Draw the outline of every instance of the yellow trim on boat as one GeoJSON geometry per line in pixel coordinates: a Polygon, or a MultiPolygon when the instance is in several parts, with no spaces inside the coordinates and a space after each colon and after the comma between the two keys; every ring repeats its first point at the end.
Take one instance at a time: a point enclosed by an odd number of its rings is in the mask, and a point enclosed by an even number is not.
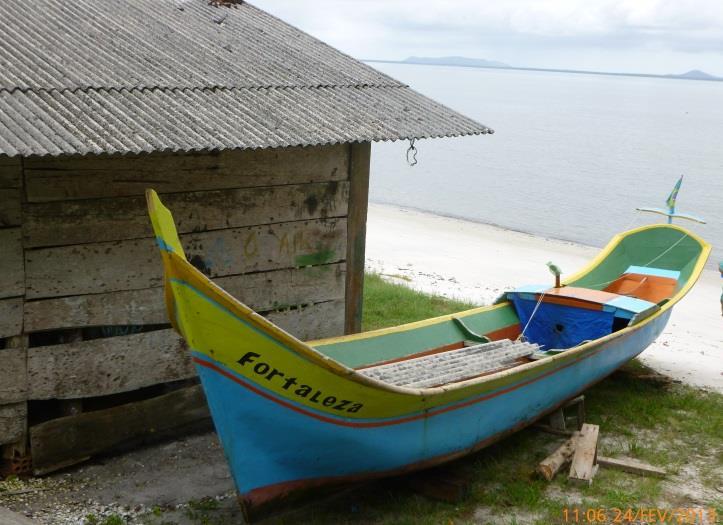
{"type": "Polygon", "coordinates": [[[702,248],[701,254],[707,250],[708,254],[703,259],[703,265],[707,260],[711,248],[710,244],[697,235],[690,231],[674,224],[661,224],[657,224],[645,225],[614,235],[608,243],[597,255],[578,271],[572,275],[565,278],[562,282],[563,285],[580,279],[592,271],[604,261],[614,250],[623,239],[633,234],[650,229],[656,229],[662,227],[677,230],[685,234],[700,244],[702,248]]]}

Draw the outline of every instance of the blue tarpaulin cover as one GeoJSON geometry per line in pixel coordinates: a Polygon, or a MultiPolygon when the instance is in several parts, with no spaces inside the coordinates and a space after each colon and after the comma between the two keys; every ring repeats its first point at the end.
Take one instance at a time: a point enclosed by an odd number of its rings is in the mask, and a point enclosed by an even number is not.
{"type": "MultiPolygon", "coordinates": [[[[544,350],[559,349],[566,349],[577,345],[586,340],[592,340],[610,334],[612,330],[614,311],[593,310],[542,302],[539,306],[524,334],[527,339],[542,346],[544,350]]],[[[526,326],[537,303],[536,300],[525,299],[513,294],[509,295],[517,311],[522,327],[526,326]]]]}

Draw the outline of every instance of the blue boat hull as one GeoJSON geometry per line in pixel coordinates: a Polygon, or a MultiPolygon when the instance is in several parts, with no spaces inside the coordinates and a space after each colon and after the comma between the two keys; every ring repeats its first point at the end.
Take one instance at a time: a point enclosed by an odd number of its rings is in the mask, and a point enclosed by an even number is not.
{"type": "Polygon", "coordinates": [[[315,418],[291,408],[260,384],[249,385],[248,380],[197,352],[194,356],[211,412],[238,490],[240,500],[246,508],[259,509],[267,502],[278,500],[299,490],[405,472],[438,464],[479,449],[529,424],[608,375],[640,353],[662,332],[671,314],[670,309],[636,330],[602,341],[571,362],[552,370],[479,397],[459,401],[428,417],[371,427],[348,426],[315,418]]]}

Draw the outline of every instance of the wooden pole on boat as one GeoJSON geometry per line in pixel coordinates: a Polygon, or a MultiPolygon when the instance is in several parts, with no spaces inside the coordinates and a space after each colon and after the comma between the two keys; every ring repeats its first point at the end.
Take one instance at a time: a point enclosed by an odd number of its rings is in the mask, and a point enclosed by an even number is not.
{"type": "Polygon", "coordinates": [[[562,272],[560,268],[556,265],[550,261],[546,263],[550,271],[555,277],[555,288],[560,288],[561,286],[560,278],[562,272]]]}

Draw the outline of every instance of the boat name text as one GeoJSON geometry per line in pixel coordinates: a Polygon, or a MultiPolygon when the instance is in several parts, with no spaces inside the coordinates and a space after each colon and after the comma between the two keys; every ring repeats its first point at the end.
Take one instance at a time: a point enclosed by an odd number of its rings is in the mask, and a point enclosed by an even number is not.
{"type": "Polygon", "coordinates": [[[267,363],[257,360],[262,356],[254,352],[247,352],[236,362],[244,368],[248,363],[250,369],[257,375],[264,377],[268,381],[273,381],[275,377],[277,382],[282,381],[281,388],[292,393],[297,396],[303,398],[312,403],[317,403],[334,410],[351,413],[359,412],[364,404],[354,402],[350,400],[341,399],[336,396],[325,394],[320,390],[308,385],[299,383],[296,377],[291,377],[267,363]]]}

